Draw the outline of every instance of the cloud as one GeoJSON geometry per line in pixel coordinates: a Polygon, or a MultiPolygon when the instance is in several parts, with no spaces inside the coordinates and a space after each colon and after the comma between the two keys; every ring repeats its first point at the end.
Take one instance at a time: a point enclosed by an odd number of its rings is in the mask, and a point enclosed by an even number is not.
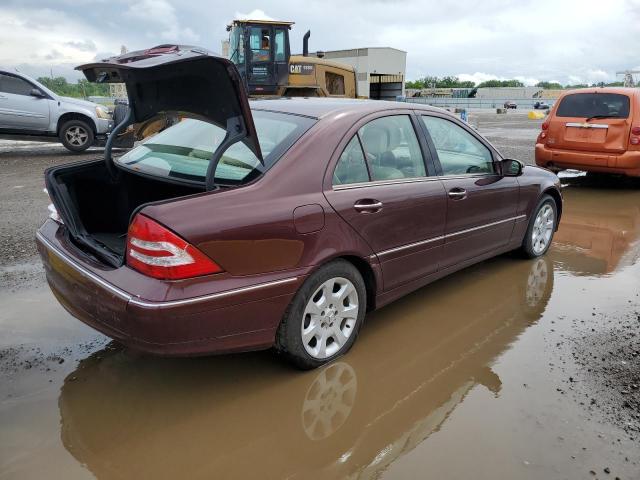
{"type": "Polygon", "coordinates": [[[255,9],[250,12],[246,14],[235,11],[234,19],[243,20],[264,20],[273,21],[274,19],[266,14],[263,10],[255,9]]]}
{"type": "Polygon", "coordinates": [[[341,0],[262,0],[257,10],[255,0],[239,0],[228,2],[158,0],[0,0],[0,64],[6,67],[20,65],[42,71],[65,69],[93,59],[97,52],[118,52],[123,44],[131,50],[143,49],[162,43],[188,43],[219,51],[220,42],[229,37],[224,27],[235,18],[276,19],[296,22],[291,31],[292,52],[300,51],[304,32],[312,30],[310,49],[327,50],[375,46],[388,46],[407,51],[407,79],[414,79],[429,75],[468,75],[470,79],[493,78],[518,78],[527,83],[551,79],[566,83],[612,81],[618,78],[614,72],[630,68],[638,63],[637,49],[633,40],[640,35],[640,0],[608,0],[604,9],[602,0],[522,0],[518,2],[503,0],[443,0],[426,4],[420,0],[354,0],[348,3],[341,0]]]}
{"type": "Polygon", "coordinates": [[[92,40],[88,39],[77,41],[71,41],[65,42],[65,45],[80,51],[85,52],[95,52],[97,49],[96,44],[92,40]]]}
{"type": "Polygon", "coordinates": [[[181,27],[175,8],[166,0],[140,0],[130,5],[126,13],[130,18],[139,20],[151,25],[149,26],[153,28],[147,28],[147,36],[151,38],[157,38],[157,36],[167,41],[179,43],[188,43],[197,42],[200,38],[199,34],[195,33],[190,27],[181,27]]]}

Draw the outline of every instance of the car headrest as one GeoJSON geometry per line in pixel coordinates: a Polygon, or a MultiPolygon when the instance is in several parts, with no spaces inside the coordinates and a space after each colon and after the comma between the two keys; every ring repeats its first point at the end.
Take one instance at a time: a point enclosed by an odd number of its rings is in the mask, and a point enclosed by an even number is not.
{"type": "Polygon", "coordinates": [[[369,125],[365,127],[362,137],[362,139],[366,152],[377,156],[388,150],[389,140],[389,133],[387,129],[376,125],[369,125]]]}

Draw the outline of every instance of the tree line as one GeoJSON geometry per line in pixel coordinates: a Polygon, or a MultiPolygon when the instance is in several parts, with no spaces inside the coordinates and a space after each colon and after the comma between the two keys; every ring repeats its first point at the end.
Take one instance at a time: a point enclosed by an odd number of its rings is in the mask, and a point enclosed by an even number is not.
{"type": "Polygon", "coordinates": [[[56,77],[52,78],[48,77],[40,77],[36,80],[54,92],[59,95],[78,98],[85,98],[91,96],[109,96],[109,88],[108,84],[104,84],[92,83],[85,79],[80,79],[75,83],[70,83],[63,77],[56,77]]]}
{"type": "MultiPolygon", "coordinates": [[[[406,88],[414,89],[433,88],[473,88],[496,87],[525,87],[524,83],[516,79],[506,80],[488,80],[477,84],[472,81],[462,81],[456,76],[446,76],[442,77],[432,76],[426,76],[417,80],[406,82],[406,88]]],[[[623,82],[617,82],[593,84],[587,84],[563,85],[557,82],[540,81],[534,86],[544,89],[584,88],[590,87],[609,86],[613,87],[618,86],[623,86],[623,82]]]]}

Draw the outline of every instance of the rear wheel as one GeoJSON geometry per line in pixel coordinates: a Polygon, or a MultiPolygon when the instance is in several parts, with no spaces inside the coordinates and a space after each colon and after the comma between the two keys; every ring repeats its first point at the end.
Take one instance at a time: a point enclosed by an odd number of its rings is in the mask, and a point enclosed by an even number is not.
{"type": "Polygon", "coordinates": [[[85,121],[79,120],[71,120],[64,123],[60,129],[59,138],[62,144],[69,150],[75,153],[83,152],[93,144],[94,140],[94,135],[93,130],[85,121]]]}
{"type": "Polygon", "coordinates": [[[276,349],[295,365],[302,369],[312,369],[327,363],[348,351],[355,341],[366,311],[366,291],[364,281],[357,269],[349,261],[337,260],[321,268],[308,278],[297,293],[285,314],[277,332],[276,349]]]}
{"type": "Polygon", "coordinates": [[[528,228],[521,249],[525,256],[531,258],[535,258],[544,255],[550,247],[556,227],[557,217],[557,207],[553,198],[548,195],[544,195],[541,199],[530,220],[528,228]]]}

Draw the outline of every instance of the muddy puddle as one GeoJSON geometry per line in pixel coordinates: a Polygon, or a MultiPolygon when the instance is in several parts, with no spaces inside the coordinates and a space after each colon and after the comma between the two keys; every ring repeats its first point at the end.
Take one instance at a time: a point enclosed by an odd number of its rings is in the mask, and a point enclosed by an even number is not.
{"type": "Polygon", "coordinates": [[[268,352],[197,359],[158,359],[124,350],[72,319],[58,306],[45,288],[0,298],[0,478],[168,478],[368,478],[525,479],[640,478],[640,414],[632,383],[640,371],[640,356],[632,354],[640,336],[640,188],[612,189],[579,178],[566,180],[566,206],[557,240],[547,257],[531,261],[506,256],[483,263],[427,287],[369,316],[358,342],[349,354],[323,369],[303,373],[295,371],[268,352]]]}

